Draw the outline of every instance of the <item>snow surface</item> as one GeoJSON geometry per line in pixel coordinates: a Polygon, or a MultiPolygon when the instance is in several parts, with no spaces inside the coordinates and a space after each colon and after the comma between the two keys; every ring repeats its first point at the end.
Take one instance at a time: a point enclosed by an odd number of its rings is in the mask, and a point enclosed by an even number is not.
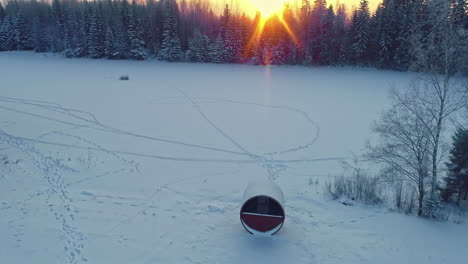
{"type": "Polygon", "coordinates": [[[68,59],[51,54],[36,54],[29,52],[2,52],[0,58],[0,263],[354,263],[466,263],[468,225],[436,222],[390,212],[380,207],[346,206],[324,197],[322,184],[341,169],[341,161],[360,153],[370,134],[370,125],[388,103],[388,92],[391,86],[403,86],[415,78],[414,74],[351,68],[262,67],[239,65],[225,65],[68,59]],[[286,222],[282,230],[273,237],[253,237],[243,229],[239,217],[242,195],[249,181],[269,178],[280,185],[285,195],[286,222]],[[130,81],[118,81],[120,75],[129,75],[130,81]]]}

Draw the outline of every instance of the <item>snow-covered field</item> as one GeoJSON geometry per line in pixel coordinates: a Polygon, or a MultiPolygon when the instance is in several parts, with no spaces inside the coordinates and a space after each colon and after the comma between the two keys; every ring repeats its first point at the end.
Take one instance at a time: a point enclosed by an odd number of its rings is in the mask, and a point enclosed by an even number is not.
{"type": "Polygon", "coordinates": [[[364,69],[340,68],[264,67],[234,65],[223,65],[69,59],[49,54],[36,54],[28,52],[2,52],[0,57],[0,263],[352,263],[465,263],[467,257],[468,225],[428,221],[416,217],[392,213],[379,207],[345,206],[324,197],[322,184],[331,176],[340,171],[342,161],[360,153],[370,135],[370,125],[388,103],[387,95],[391,86],[403,86],[415,78],[414,74],[364,69]],[[272,179],[282,187],[286,200],[286,222],[282,230],[274,237],[255,237],[245,231],[238,220],[243,191],[250,180],[272,179]],[[130,81],[118,81],[120,75],[129,75],[130,81]]]}

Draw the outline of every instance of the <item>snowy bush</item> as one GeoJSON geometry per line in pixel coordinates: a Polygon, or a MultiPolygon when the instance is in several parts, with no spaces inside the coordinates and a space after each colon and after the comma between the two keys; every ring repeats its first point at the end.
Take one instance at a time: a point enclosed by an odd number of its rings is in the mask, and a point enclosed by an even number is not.
{"type": "Polygon", "coordinates": [[[452,203],[443,203],[439,212],[439,219],[443,221],[454,222],[452,223],[458,224],[462,224],[465,217],[465,213],[467,213],[459,206],[455,205],[452,203]]]}
{"type": "Polygon", "coordinates": [[[440,198],[438,197],[434,199],[432,199],[430,198],[425,201],[425,204],[423,212],[423,216],[428,218],[435,219],[440,219],[444,218],[442,216],[441,210],[442,212],[442,206],[440,202],[440,198]]]}
{"type": "Polygon", "coordinates": [[[382,200],[379,195],[378,178],[376,177],[366,175],[360,171],[356,171],[349,175],[343,174],[335,176],[333,179],[325,184],[325,191],[332,199],[349,198],[353,200],[362,202],[366,204],[376,204],[381,202],[382,200]]]}

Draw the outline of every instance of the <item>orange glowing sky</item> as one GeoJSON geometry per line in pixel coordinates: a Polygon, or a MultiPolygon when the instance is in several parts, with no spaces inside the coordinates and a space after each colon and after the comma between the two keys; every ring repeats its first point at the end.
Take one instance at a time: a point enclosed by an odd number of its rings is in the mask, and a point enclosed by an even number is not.
{"type": "MultiPolygon", "coordinates": [[[[245,12],[250,15],[254,15],[257,11],[261,12],[263,16],[268,16],[276,12],[281,9],[286,1],[292,5],[301,5],[302,0],[210,0],[215,6],[221,10],[225,5],[225,4],[229,4],[233,9],[238,11],[245,12]]],[[[327,0],[328,4],[332,4],[335,6],[339,3],[346,4],[349,8],[356,7],[359,5],[360,0],[327,0]]],[[[369,0],[369,4],[371,11],[375,10],[378,5],[382,0],[369,0]]],[[[314,0],[310,0],[311,4],[315,1],[314,0]]]]}

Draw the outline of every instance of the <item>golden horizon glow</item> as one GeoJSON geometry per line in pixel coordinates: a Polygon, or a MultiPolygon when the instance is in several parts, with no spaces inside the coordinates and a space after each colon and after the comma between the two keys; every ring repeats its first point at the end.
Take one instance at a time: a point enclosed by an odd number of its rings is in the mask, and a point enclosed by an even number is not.
{"type": "MultiPolygon", "coordinates": [[[[274,12],[268,17],[262,16],[257,22],[254,33],[252,35],[245,49],[243,54],[244,58],[249,56],[248,54],[254,46],[259,44],[264,33],[265,28],[267,21],[275,16],[286,31],[289,36],[293,42],[297,47],[300,47],[300,43],[298,37],[292,30],[289,24],[284,19],[280,12],[274,12]]],[[[269,65],[271,62],[271,53],[267,52],[265,55],[265,62],[264,60],[265,65],[269,65]]]]}
{"type": "Polygon", "coordinates": [[[275,14],[277,14],[281,12],[283,8],[285,3],[290,2],[290,0],[247,0],[249,1],[245,1],[245,8],[257,11],[261,13],[262,17],[267,18],[275,14]]]}
{"type": "MultiPolygon", "coordinates": [[[[291,7],[300,8],[303,0],[206,0],[212,3],[215,11],[216,9],[221,15],[226,4],[230,5],[232,11],[240,13],[245,13],[253,18],[257,12],[260,12],[264,18],[271,16],[275,14],[279,14],[283,8],[285,3],[288,3],[291,7]]],[[[327,7],[331,4],[333,5],[336,11],[337,5],[343,4],[347,7],[349,11],[353,10],[359,6],[360,0],[327,0],[327,7]]],[[[369,0],[369,7],[371,12],[375,11],[377,7],[383,0],[369,0]]],[[[309,0],[312,6],[315,0],[309,0]]]]}

